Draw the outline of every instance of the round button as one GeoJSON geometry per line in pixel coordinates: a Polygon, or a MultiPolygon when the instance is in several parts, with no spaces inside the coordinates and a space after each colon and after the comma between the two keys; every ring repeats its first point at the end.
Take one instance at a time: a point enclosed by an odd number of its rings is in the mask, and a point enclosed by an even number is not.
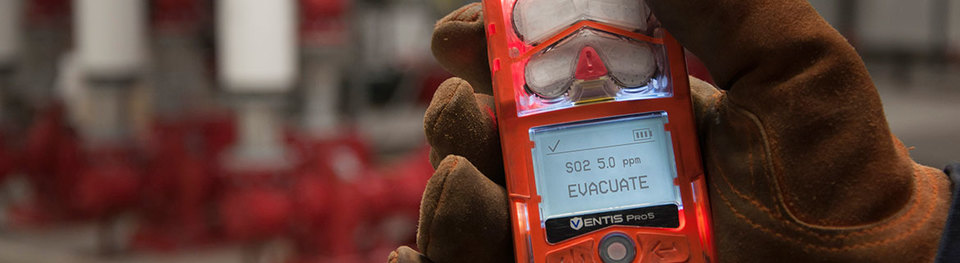
{"type": "Polygon", "coordinates": [[[621,243],[613,243],[607,247],[607,253],[611,259],[616,260],[620,260],[624,259],[627,255],[627,249],[625,245],[621,243]]]}
{"type": "Polygon", "coordinates": [[[633,261],[636,255],[636,249],[632,240],[622,233],[611,233],[604,237],[599,244],[598,248],[601,260],[606,263],[624,263],[633,261]]]}

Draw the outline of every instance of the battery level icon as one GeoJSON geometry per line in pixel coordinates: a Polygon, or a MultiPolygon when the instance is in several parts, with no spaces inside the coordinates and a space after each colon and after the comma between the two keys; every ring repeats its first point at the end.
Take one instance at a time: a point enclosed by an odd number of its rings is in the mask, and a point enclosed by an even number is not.
{"type": "Polygon", "coordinates": [[[641,129],[636,129],[632,131],[633,133],[633,140],[642,142],[651,141],[653,140],[653,136],[654,134],[652,130],[648,128],[645,128],[641,129]]]}

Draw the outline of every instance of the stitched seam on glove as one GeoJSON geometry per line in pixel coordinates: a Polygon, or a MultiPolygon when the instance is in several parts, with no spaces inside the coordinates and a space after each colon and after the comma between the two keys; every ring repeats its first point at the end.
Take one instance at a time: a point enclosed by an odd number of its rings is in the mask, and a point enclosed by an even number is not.
{"type": "MultiPolygon", "coordinates": [[[[927,222],[932,218],[933,210],[933,204],[928,205],[927,209],[923,209],[928,212],[916,223],[910,229],[901,232],[892,238],[873,241],[863,241],[839,246],[831,245],[821,245],[809,244],[797,238],[792,238],[755,222],[745,215],[740,212],[721,189],[716,188],[718,195],[733,214],[755,229],[762,231],[779,239],[800,245],[809,248],[836,252],[878,246],[903,239],[916,232],[927,222]]],[[[929,178],[924,178],[922,186],[932,186],[929,178]]],[[[917,206],[917,198],[913,197],[910,203],[911,206],[917,206]]],[[[934,195],[939,195],[941,190],[934,186],[934,195]]],[[[807,230],[800,231],[816,236],[816,234],[807,230]]],[[[846,229],[827,229],[825,230],[842,231],[846,229]]],[[[913,178],[916,179],[919,177],[915,171],[913,178]]],[[[855,230],[853,233],[860,232],[855,230]]]]}
{"type": "MultiPolygon", "coordinates": [[[[919,210],[916,203],[919,196],[914,194],[909,202],[909,206],[894,215],[876,223],[849,227],[842,227],[822,226],[803,222],[794,216],[786,205],[779,187],[780,177],[775,177],[772,191],[777,194],[779,205],[790,217],[790,221],[797,224],[785,224],[791,228],[822,240],[840,239],[869,234],[882,231],[895,226],[901,226],[900,222],[909,220],[919,210]],[[833,233],[823,234],[812,231],[852,231],[845,233],[833,233]],[[858,231],[853,229],[863,229],[858,231]]],[[[766,132],[758,118],[752,113],[729,101],[728,108],[748,118],[757,128],[764,142],[765,156],[767,158],[765,170],[768,175],[777,175],[773,172],[771,154],[766,132]]],[[[772,209],[763,205],[757,199],[750,197],[735,188],[722,170],[717,167],[720,172],[719,176],[736,196],[746,200],[773,219],[778,220],[784,219],[779,213],[775,213],[772,209]]],[[[928,211],[923,220],[914,225],[913,231],[931,217],[932,211],[928,211]]],[[[912,176],[916,182],[918,176],[915,168],[912,176]]],[[[720,162],[713,157],[715,163],[720,162]]],[[[939,189],[935,189],[935,193],[939,193],[939,189]]]]}

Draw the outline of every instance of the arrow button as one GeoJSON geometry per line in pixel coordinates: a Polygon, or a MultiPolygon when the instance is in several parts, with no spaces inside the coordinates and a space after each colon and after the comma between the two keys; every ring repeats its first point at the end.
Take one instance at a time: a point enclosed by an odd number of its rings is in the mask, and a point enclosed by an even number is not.
{"type": "Polygon", "coordinates": [[[661,246],[664,244],[662,243],[658,243],[655,247],[653,251],[653,253],[657,255],[658,257],[662,259],[667,258],[679,252],[677,248],[677,244],[675,243],[668,247],[661,246]]]}
{"type": "Polygon", "coordinates": [[[646,250],[645,255],[642,259],[641,263],[670,263],[687,262],[690,258],[690,249],[686,237],[681,235],[659,234],[638,234],[639,243],[645,244],[649,244],[646,250]]]}

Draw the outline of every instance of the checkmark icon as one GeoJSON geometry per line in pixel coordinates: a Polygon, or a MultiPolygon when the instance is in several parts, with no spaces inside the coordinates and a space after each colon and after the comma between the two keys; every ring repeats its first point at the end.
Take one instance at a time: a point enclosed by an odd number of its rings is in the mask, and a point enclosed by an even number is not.
{"type": "Polygon", "coordinates": [[[559,141],[561,140],[557,140],[554,146],[548,146],[548,147],[552,153],[553,152],[557,149],[557,148],[559,144],[559,141]]]}

